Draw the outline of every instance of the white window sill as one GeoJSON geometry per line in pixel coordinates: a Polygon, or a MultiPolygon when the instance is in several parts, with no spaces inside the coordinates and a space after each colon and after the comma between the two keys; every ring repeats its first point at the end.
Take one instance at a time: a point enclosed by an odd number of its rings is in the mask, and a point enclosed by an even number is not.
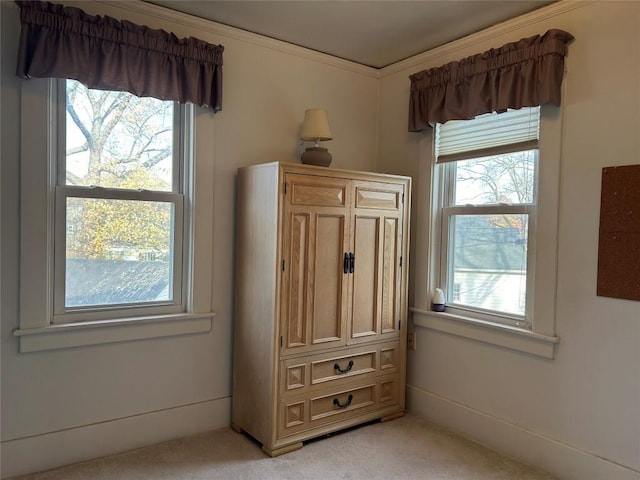
{"type": "Polygon", "coordinates": [[[539,334],[527,329],[455,315],[444,312],[436,312],[413,307],[409,310],[413,313],[413,324],[419,326],[483,342],[550,359],[554,358],[555,345],[561,341],[559,337],[539,334]]]}
{"type": "Polygon", "coordinates": [[[46,327],[14,330],[13,334],[19,338],[20,352],[22,353],[110,343],[200,333],[205,333],[211,331],[214,312],[194,314],[175,314],[167,315],[72,323],[51,325],[46,327]]]}

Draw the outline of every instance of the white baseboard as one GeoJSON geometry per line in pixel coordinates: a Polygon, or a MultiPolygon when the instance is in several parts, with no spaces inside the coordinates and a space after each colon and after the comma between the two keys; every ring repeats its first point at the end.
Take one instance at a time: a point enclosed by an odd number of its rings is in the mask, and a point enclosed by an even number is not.
{"type": "Polygon", "coordinates": [[[435,394],[410,385],[407,388],[407,410],[441,425],[497,451],[502,452],[527,464],[548,472],[564,480],[640,480],[640,472],[620,465],[534,432],[471,408],[435,394]]]}
{"type": "Polygon", "coordinates": [[[230,426],[231,397],[227,397],[178,407],[51,433],[2,442],[1,478],[5,478],[49,469],[118,453],[181,437],[230,426]]]}

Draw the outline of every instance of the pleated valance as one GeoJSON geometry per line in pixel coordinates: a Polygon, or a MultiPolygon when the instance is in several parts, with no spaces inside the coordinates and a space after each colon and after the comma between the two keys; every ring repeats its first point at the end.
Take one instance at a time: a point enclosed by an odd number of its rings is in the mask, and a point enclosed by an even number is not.
{"type": "Polygon", "coordinates": [[[543,34],[523,39],[443,66],[422,71],[410,76],[411,84],[409,111],[409,131],[416,132],[445,121],[469,119],[481,114],[542,105],[549,102],[560,106],[561,86],[564,70],[564,58],[567,53],[567,47],[574,37],[565,31],[554,29],[543,34]]]}
{"type": "Polygon", "coordinates": [[[76,79],[90,88],[126,91],[142,97],[146,96],[209,107],[215,111],[221,110],[222,88],[222,60],[223,46],[210,44],[192,37],[184,39],[177,38],[174,34],[106,16],[91,16],[78,8],[37,1],[16,1],[21,10],[21,31],[18,58],[17,75],[23,78],[42,77],[76,79]]]}

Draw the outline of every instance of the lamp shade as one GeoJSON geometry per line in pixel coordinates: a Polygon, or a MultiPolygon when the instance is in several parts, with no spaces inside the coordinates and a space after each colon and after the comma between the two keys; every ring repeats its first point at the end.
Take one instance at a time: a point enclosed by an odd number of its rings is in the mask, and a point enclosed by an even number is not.
{"type": "Polygon", "coordinates": [[[304,141],[315,141],[319,140],[322,141],[331,140],[332,136],[329,125],[327,111],[323,109],[307,109],[305,112],[305,117],[300,138],[304,141]]]}

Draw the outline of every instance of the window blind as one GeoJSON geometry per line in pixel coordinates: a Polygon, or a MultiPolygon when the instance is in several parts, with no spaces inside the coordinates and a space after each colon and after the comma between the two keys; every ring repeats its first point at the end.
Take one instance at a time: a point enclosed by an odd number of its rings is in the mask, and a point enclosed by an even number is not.
{"type": "Polygon", "coordinates": [[[470,120],[456,120],[441,124],[437,124],[436,133],[436,163],[450,162],[472,157],[481,157],[537,148],[539,135],[540,106],[512,110],[502,113],[492,113],[480,115],[470,120]]]}

